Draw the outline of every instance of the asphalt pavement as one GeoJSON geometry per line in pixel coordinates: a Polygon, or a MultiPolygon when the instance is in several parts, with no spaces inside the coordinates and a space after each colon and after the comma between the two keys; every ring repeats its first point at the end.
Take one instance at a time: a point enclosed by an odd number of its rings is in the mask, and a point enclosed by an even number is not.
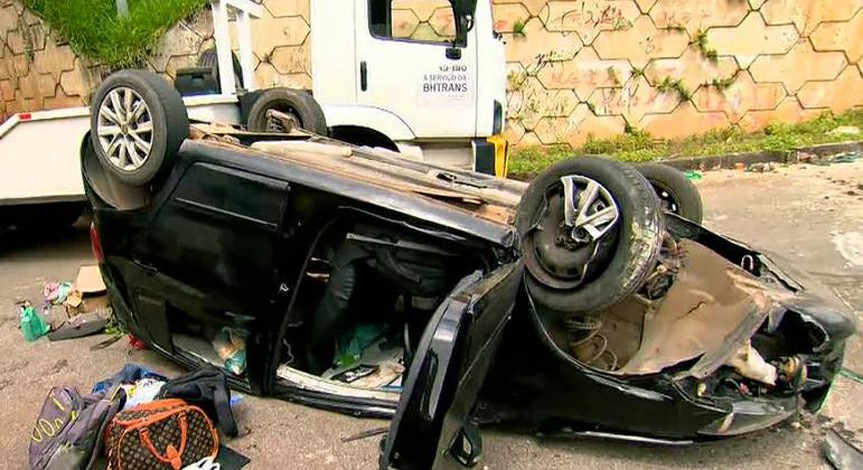
{"type": "MultiPolygon", "coordinates": [[[[836,290],[859,315],[863,310],[863,161],[827,166],[798,165],[767,173],[749,173],[725,170],[706,172],[698,184],[705,200],[706,224],[722,233],[791,258],[799,269],[810,272],[836,290]]],[[[92,262],[86,229],[44,232],[0,237],[0,449],[4,449],[0,468],[27,468],[27,444],[31,428],[47,391],[54,385],[72,385],[84,389],[119,370],[126,361],[140,363],[171,376],[182,371],[150,351],[133,351],[122,341],[100,351],[90,351],[90,346],[102,340],[102,336],[52,343],[45,339],[25,344],[17,327],[16,300],[39,299],[44,282],[73,279],[79,267],[92,262]]],[[[484,430],[485,469],[601,468],[788,469],[829,468],[821,456],[821,436],[828,426],[840,426],[863,433],[863,410],[859,405],[863,385],[839,377],[824,409],[818,416],[805,415],[773,429],[743,437],[681,447],[658,446],[588,439],[550,440],[546,438],[484,430]]],[[[375,468],[379,436],[343,443],[344,438],[387,425],[385,421],[359,419],[271,399],[246,397],[236,410],[242,436],[227,443],[253,460],[247,468],[375,468]]],[[[856,337],[847,353],[846,366],[863,373],[863,352],[856,337]]]]}

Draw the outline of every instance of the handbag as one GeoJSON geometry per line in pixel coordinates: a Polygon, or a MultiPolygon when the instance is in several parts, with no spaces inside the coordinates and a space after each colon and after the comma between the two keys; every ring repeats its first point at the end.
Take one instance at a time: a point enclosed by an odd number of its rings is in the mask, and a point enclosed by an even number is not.
{"type": "Polygon", "coordinates": [[[105,443],[109,466],[113,470],[138,470],[163,469],[178,470],[208,457],[215,458],[219,449],[219,439],[212,423],[203,410],[180,399],[163,399],[144,404],[119,412],[110,423],[105,433],[105,443]]]}

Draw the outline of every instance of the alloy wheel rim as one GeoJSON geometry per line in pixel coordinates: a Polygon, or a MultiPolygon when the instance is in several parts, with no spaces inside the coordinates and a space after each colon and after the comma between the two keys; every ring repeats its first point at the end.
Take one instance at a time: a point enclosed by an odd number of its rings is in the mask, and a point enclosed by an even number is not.
{"type": "Polygon", "coordinates": [[[136,91],[128,87],[117,87],[108,92],[99,105],[97,129],[100,144],[111,165],[123,171],[133,171],[142,167],[150,156],[153,144],[153,125],[152,118],[148,105],[136,91]]]}

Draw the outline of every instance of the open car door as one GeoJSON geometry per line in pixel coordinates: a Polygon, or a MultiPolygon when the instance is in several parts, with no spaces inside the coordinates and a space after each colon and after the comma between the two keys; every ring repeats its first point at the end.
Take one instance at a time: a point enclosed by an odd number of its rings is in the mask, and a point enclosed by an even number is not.
{"type": "Polygon", "coordinates": [[[399,405],[382,448],[380,459],[380,469],[418,469],[472,467],[479,461],[482,446],[479,433],[467,418],[476,401],[506,324],[512,312],[522,276],[522,262],[518,261],[504,266],[484,276],[476,273],[463,279],[436,311],[422,337],[412,360],[399,405]]]}

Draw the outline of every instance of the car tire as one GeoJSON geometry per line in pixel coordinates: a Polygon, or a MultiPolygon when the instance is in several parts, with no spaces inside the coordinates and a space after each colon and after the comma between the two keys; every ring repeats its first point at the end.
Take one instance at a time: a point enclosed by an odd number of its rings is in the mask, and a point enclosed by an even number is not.
{"type": "MultiPolygon", "coordinates": [[[[200,67],[211,68],[213,77],[217,85],[217,93],[221,93],[221,89],[219,73],[218,57],[216,48],[208,48],[201,52],[198,59],[197,64],[200,67]]],[[[244,85],[243,86],[242,68],[238,58],[233,52],[231,52],[232,66],[235,79],[235,85],[237,89],[242,89],[244,85]]]]}
{"type": "Polygon", "coordinates": [[[282,130],[272,128],[267,115],[267,111],[274,109],[290,115],[294,118],[296,126],[310,132],[321,135],[328,135],[328,130],[324,113],[319,105],[310,94],[304,91],[284,88],[274,88],[264,92],[255,100],[250,109],[247,121],[247,128],[253,132],[278,132],[282,130]]]}
{"type": "MultiPolygon", "coordinates": [[[[664,221],[659,203],[646,179],[630,165],[597,157],[581,157],[567,160],[554,165],[542,172],[529,186],[521,198],[516,217],[516,227],[526,268],[525,285],[532,299],[543,307],[564,314],[595,315],[601,310],[622,300],[638,290],[658,260],[664,229],[664,221]],[[617,211],[617,217],[604,236],[590,243],[573,247],[577,227],[571,229],[564,225],[564,202],[562,177],[573,177],[598,184],[613,203],[606,201],[605,208],[614,207],[617,211]],[[572,267],[581,268],[580,278],[576,279],[561,274],[572,267]],[[585,249],[590,257],[583,261],[585,249]]],[[[590,194],[587,187],[575,194],[590,194]]],[[[580,197],[576,200],[575,204],[580,204],[580,197]]]]}
{"type": "Polygon", "coordinates": [[[105,79],[95,93],[91,108],[91,139],[98,158],[103,167],[113,176],[124,183],[136,186],[147,186],[159,175],[171,167],[175,156],[184,140],[189,136],[190,126],[186,108],[178,91],[166,79],[150,72],[139,70],[121,70],[105,79]],[[126,113],[125,117],[116,116],[118,112],[126,113]],[[140,114],[137,118],[130,116],[133,112],[140,114]]]}
{"type": "Polygon", "coordinates": [[[698,224],[702,224],[703,216],[703,206],[701,197],[696,186],[686,177],[684,173],[671,166],[660,163],[643,163],[636,166],[638,170],[648,181],[654,189],[664,209],[698,224]]]}

